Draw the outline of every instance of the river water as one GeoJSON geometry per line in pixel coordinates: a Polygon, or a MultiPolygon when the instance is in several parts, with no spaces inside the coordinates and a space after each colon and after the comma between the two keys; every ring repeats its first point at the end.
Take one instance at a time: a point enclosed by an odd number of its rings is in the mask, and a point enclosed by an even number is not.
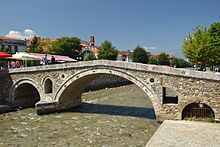
{"type": "Polygon", "coordinates": [[[160,125],[157,123],[151,101],[141,89],[134,85],[129,85],[116,88],[107,89],[91,92],[84,93],[82,97],[83,102],[81,106],[67,112],[63,112],[46,115],[36,115],[34,108],[23,109],[19,111],[2,114],[0,116],[0,146],[8,146],[23,147],[28,146],[45,147],[51,146],[60,147],[101,147],[144,147],[148,141],[160,125]]]}

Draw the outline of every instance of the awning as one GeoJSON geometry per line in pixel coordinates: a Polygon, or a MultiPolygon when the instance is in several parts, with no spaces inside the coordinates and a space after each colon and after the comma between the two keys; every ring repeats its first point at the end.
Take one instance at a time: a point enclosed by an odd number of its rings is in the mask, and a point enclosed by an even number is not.
{"type": "Polygon", "coordinates": [[[5,52],[0,52],[0,58],[4,58],[11,57],[13,56],[11,54],[3,53],[5,52]]]}
{"type": "MultiPolygon", "coordinates": [[[[73,62],[78,60],[74,59],[73,59],[67,56],[54,55],[48,54],[47,55],[47,59],[50,61],[53,55],[53,57],[54,57],[56,61],[72,61],[73,62]]],[[[43,59],[44,58],[46,54],[41,54],[33,53],[29,53],[32,55],[41,59],[43,59]]]]}

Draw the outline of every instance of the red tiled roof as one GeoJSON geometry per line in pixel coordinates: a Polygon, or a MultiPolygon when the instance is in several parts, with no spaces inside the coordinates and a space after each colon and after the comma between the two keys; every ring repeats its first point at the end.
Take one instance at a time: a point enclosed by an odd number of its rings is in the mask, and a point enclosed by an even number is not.
{"type": "Polygon", "coordinates": [[[7,37],[0,37],[0,39],[4,39],[13,40],[22,40],[20,39],[13,38],[7,37]]]}
{"type": "Polygon", "coordinates": [[[132,53],[129,51],[119,51],[119,55],[127,55],[132,53]]]}

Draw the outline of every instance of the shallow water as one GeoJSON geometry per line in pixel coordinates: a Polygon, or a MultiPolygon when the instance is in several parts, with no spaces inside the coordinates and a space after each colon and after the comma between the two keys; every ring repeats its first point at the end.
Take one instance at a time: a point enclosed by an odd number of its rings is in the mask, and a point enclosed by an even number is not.
{"type": "Polygon", "coordinates": [[[17,146],[21,147],[26,146],[55,146],[60,147],[60,146],[89,147],[144,147],[148,141],[159,126],[155,119],[154,111],[151,102],[145,93],[139,88],[134,85],[130,85],[121,87],[90,92],[83,94],[82,99],[83,103],[80,107],[73,109],[68,112],[63,112],[40,116],[35,114],[35,108],[30,108],[19,111],[7,113],[0,115],[0,146],[17,146]]]}

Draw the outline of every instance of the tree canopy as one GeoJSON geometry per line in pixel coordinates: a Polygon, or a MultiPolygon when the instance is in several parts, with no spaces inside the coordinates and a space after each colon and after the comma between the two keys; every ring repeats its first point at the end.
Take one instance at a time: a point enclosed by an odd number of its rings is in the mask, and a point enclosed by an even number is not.
{"type": "Polygon", "coordinates": [[[106,40],[101,44],[101,46],[98,50],[98,59],[104,59],[111,60],[115,60],[117,59],[118,51],[112,44],[110,41],[106,40]]]}
{"type": "Polygon", "coordinates": [[[157,61],[157,57],[150,57],[148,63],[149,64],[158,64],[157,61]]]}
{"type": "Polygon", "coordinates": [[[95,60],[97,59],[95,55],[93,54],[95,53],[91,53],[87,56],[84,56],[84,61],[95,60]]]}
{"type": "Polygon", "coordinates": [[[132,54],[132,61],[135,62],[144,63],[148,63],[149,57],[146,51],[145,50],[145,49],[138,45],[134,50],[134,52],[132,54]]]}
{"type": "Polygon", "coordinates": [[[170,65],[174,67],[180,68],[187,67],[191,67],[192,65],[188,62],[183,59],[178,58],[174,58],[171,62],[170,65]]]}
{"type": "Polygon", "coordinates": [[[31,42],[28,50],[27,51],[27,52],[34,53],[44,53],[43,49],[39,46],[39,44],[38,40],[36,36],[34,36],[31,42]]]}
{"type": "Polygon", "coordinates": [[[72,38],[66,37],[61,37],[63,38],[58,38],[57,41],[55,41],[52,45],[52,46],[49,50],[50,53],[60,55],[68,56],[74,58],[77,56],[81,55],[81,50],[82,48],[80,44],[80,39],[76,37],[70,37],[72,38]]]}
{"type": "Polygon", "coordinates": [[[170,65],[170,62],[167,54],[165,53],[160,53],[157,58],[157,63],[160,65],[170,65]]]}
{"type": "Polygon", "coordinates": [[[205,65],[205,64],[212,65],[219,65],[220,63],[220,23],[212,23],[209,29],[206,27],[201,27],[199,26],[194,29],[194,33],[191,34],[186,37],[183,44],[183,52],[185,57],[189,59],[189,61],[195,64],[199,62],[200,62],[205,65]]]}

